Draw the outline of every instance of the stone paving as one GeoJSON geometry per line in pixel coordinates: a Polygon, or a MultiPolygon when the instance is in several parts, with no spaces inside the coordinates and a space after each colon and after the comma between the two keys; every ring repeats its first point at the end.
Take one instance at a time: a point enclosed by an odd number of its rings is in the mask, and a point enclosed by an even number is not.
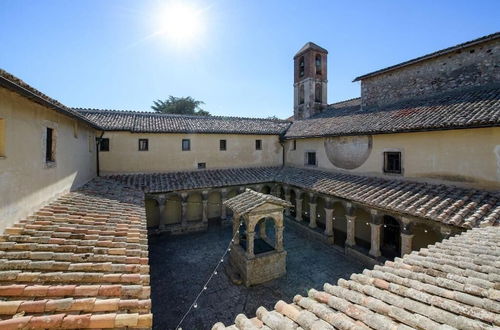
{"type": "MultiPolygon", "coordinates": [[[[297,230],[285,225],[285,249],[288,253],[287,262],[287,276],[250,288],[235,285],[231,283],[221,265],[217,275],[211,281],[199,300],[197,309],[193,309],[182,324],[182,329],[209,329],[215,323],[219,321],[232,325],[237,314],[243,313],[250,317],[254,316],[256,310],[260,305],[272,310],[279,298],[290,303],[296,294],[306,295],[310,288],[322,289],[324,282],[335,284],[339,278],[348,278],[353,272],[360,272],[365,268],[360,264],[348,258],[334,248],[323,243],[309,240],[297,230]]],[[[231,227],[210,226],[208,232],[178,236],[150,236],[149,241],[152,308],[154,317],[153,323],[154,329],[174,329],[193,301],[222,255],[231,237],[231,227]]],[[[274,228],[268,228],[270,237],[274,228]]]]}

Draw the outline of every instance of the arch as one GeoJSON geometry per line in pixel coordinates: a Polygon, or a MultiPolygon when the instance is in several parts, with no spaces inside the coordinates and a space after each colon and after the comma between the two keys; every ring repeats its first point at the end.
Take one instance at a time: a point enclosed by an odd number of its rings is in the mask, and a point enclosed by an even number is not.
{"type": "Polygon", "coordinates": [[[220,218],[221,214],[221,193],[218,191],[211,191],[208,195],[207,199],[208,203],[207,207],[208,217],[209,220],[216,219],[220,218]]]}
{"type": "Polygon", "coordinates": [[[202,219],[203,206],[202,203],[202,194],[199,192],[193,192],[188,195],[187,202],[187,212],[186,217],[187,221],[191,221],[192,222],[197,221],[201,221],[202,219]]]}
{"type": "Polygon", "coordinates": [[[360,207],[356,207],[354,214],[356,218],[355,219],[355,241],[357,246],[363,249],[368,253],[371,247],[371,228],[370,224],[371,218],[371,214],[365,209],[360,207]]]}
{"type": "Polygon", "coordinates": [[[401,254],[401,225],[398,219],[388,215],[384,215],[383,220],[381,234],[381,254],[388,259],[392,260],[396,257],[399,257],[401,254]]]}
{"type": "Polygon", "coordinates": [[[147,227],[150,228],[154,227],[158,227],[160,223],[160,211],[159,209],[157,200],[150,198],[146,198],[145,201],[146,218],[147,222],[147,227]]]}
{"type": "Polygon", "coordinates": [[[316,54],[315,59],[315,70],[316,74],[321,75],[322,73],[322,56],[320,54],[316,54]]]}
{"type": "Polygon", "coordinates": [[[315,86],[315,102],[322,102],[322,85],[320,83],[316,83],[315,86]]]}
{"type": "Polygon", "coordinates": [[[414,236],[412,242],[412,250],[419,250],[442,240],[441,232],[439,227],[434,225],[419,222],[415,224],[412,228],[412,233],[414,236]]]}
{"type": "Polygon", "coordinates": [[[305,102],[305,94],[304,85],[300,85],[299,90],[299,97],[298,95],[299,100],[299,104],[304,104],[305,102]]]}
{"type": "Polygon", "coordinates": [[[260,192],[265,194],[269,194],[271,193],[271,189],[270,186],[266,185],[263,185],[260,192]]]}
{"type": "Polygon", "coordinates": [[[176,224],[181,222],[181,199],[179,195],[174,193],[167,196],[166,204],[165,209],[166,224],[176,224]]]}
{"type": "Polygon", "coordinates": [[[304,56],[302,56],[299,58],[298,65],[298,69],[299,77],[303,77],[305,74],[305,60],[304,56]]]}
{"type": "Polygon", "coordinates": [[[334,240],[334,244],[339,246],[344,247],[347,236],[347,224],[345,214],[346,216],[346,211],[344,205],[339,201],[333,202],[333,215],[334,219],[333,224],[334,240]]]}
{"type": "Polygon", "coordinates": [[[290,189],[290,203],[295,207],[290,208],[290,215],[295,218],[296,214],[296,194],[294,190],[295,189],[290,189]]]}
{"type": "Polygon", "coordinates": [[[325,221],[325,208],[326,202],[324,198],[320,196],[317,197],[316,215],[317,219],[316,218],[316,223],[318,227],[324,230],[326,226],[325,221]]]}
{"type": "Polygon", "coordinates": [[[306,191],[303,195],[302,200],[302,218],[305,222],[309,223],[310,219],[310,205],[309,207],[310,202],[310,198],[308,193],[306,191]]]}
{"type": "Polygon", "coordinates": [[[267,252],[272,251],[276,249],[276,234],[277,220],[273,217],[263,217],[255,224],[253,229],[255,233],[254,244],[254,254],[256,255],[267,252]]]}

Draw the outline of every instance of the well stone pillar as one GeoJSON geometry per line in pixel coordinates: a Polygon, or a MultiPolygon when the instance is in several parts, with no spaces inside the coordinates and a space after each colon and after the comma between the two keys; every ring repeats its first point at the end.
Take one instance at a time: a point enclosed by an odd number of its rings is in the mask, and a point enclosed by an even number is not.
{"type": "Polygon", "coordinates": [[[202,222],[204,223],[208,223],[208,191],[203,191],[202,194],[202,208],[203,206],[202,213],[202,222]]]}
{"type": "Polygon", "coordinates": [[[227,212],[226,207],[224,204],[227,198],[227,194],[228,192],[226,188],[222,188],[224,189],[221,189],[221,220],[226,220],[227,216],[227,212]]]}
{"type": "Polygon", "coordinates": [[[187,200],[189,196],[189,194],[185,192],[183,193],[181,193],[181,225],[182,227],[186,227],[187,225],[187,211],[188,205],[187,200]]]}
{"type": "Polygon", "coordinates": [[[259,227],[259,236],[260,238],[264,238],[267,237],[266,230],[266,225],[267,219],[264,219],[264,220],[260,222],[259,227]]]}
{"type": "Polygon", "coordinates": [[[233,229],[234,245],[239,245],[240,239],[240,219],[240,215],[235,213],[234,215],[233,213],[233,229]]]}
{"type": "Polygon", "coordinates": [[[276,227],[276,244],[275,249],[279,252],[280,252],[284,251],[283,236],[284,226],[280,226],[282,227],[276,227]]]}
{"type": "Polygon", "coordinates": [[[254,246],[255,232],[247,232],[247,248],[246,252],[247,258],[251,258],[250,259],[255,257],[254,250],[254,246]]]}
{"type": "Polygon", "coordinates": [[[350,215],[346,215],[346,219],[347,223],[346,222],[347,230],[347,238],[345,244],[348,246],[354,246],[356,245],[355,240],[355,224],[356,216],[350,215]]]}

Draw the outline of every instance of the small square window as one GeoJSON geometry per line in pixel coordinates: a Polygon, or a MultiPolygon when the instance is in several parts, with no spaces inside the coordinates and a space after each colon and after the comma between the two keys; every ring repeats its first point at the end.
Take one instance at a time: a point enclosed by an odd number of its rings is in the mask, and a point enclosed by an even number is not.
{"type": "Polygon", "coordinates": [[[149,147],[148,139],[139,139],[139,151],[148,151],[149,147]]]}
{"type": "Polygon", "coordinates": [[[54,129],[52,128],[48,128],[47,126],[46,131],[46,151],[45,158],[46,162],[55,162],[55,142],[54,129]]]}
{"type": "Polygon", "coordinates": [[[402,173],[401,158],[401,152],[384,152],[384,172],[387,173],[395,173],[400,174],[402,173]]]}
{"type": "Polygon", "coordinates": [[[205,169],[206,167],[206,163],[202,162],[204,163],[198,163],[198,169],[205,169]]]}
{"type": "Polygon", "coordinates": [[[258,139],[260,140],[256,140],[255,143],[255,149],[258,150],[262,150],[262,140],[258,139]]]}
{"type": "Polygon", "coordinates": [[[182,142],[182,151],[189,151],[190,149],[190,139],[183,139],[182,142]]]}
{"type": "Polygon", "coordinates": [[[226,140],[220,140],[220,149],[221,151],[225,151],[227,147],[227,143],[226,140]]]}
{"type": "Polygon", "coordinates": [[[99,145],[99,151],[104,152],[102,151],[106,152],[109,151],[109,138],[100,138],[99,145]]]}
{"type": "Polygon", "coordinates": [[[305,155],[305,164],[309,166],[316,166],[317,164],[316,156],[316,152],[306,152],[305,155]]]}
{"type": "Polygon", "coordinates": [[[292,150],[296,150],[297,144],[296,142],[298,141],[294,140],[293,139],[292,150]]]}

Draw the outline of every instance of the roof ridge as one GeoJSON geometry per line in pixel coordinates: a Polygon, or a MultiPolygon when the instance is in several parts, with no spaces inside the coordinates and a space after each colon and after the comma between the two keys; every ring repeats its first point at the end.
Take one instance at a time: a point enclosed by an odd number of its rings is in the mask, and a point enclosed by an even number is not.
{"type": "Polygon", "coordinates": [[[328,105],[329,107],[332,106],[348,102],[356,100],[361,100],[361,96],[357,97],[355,97],[353,98],[347,99],[340,101],[332,103],[328,105]]]}

